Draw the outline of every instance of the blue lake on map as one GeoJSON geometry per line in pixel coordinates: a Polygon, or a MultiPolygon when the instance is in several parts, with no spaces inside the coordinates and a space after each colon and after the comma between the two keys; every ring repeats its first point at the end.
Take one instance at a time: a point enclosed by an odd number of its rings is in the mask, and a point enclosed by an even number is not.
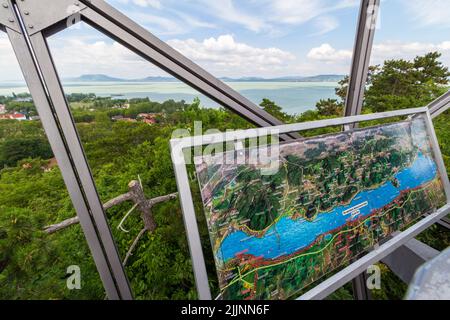
{"type": "Polygon", "coordinates": [[[236,231],[228,235],[223,241],[217,253],[218,258],[225,261],[234,257],[236,253],[244,251],[249,254],[266,258],[273,258],[292,253],[308,246],[320,235],[344,225],[348,220],[355,219],[362,215],[368,215],[372,210],[381,208],[391,202],[404,190],[417,187],[435,178],[437,170],[434,160],[424,155],[420,152],[411,166],[400,171],[395,176],[401,184],[398,189],[389,181],[375,189],[363,191],[357,194],[348,205],[336,207],[332,211],[318,214],[317,218],[311,222],[301,219],[293,220],[288,217],[283,217],[265,233],[263,237],[259,238],[249,235],[241,231],[236,231]],[[351,214],[343,215],[345,210],[365,202],[369,204],[361,208],[359,213],[352,218],[351,214]]]}

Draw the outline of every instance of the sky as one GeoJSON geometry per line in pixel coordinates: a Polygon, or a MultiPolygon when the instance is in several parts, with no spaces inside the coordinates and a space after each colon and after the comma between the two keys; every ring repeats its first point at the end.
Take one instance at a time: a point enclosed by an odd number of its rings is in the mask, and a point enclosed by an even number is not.
{"type": "MultiPolygon", "coordinates": [[[[214,75],[220,77],[256,77],[306,76],[321,74],[349,74],[360,0],[136,0],[108,0],[109,3],[214,75]]],[[[410,59],[417,55],[436,50],[442,53],[441,62],[450,67],[450,13],[448,0],[382,0],[370,64],[381,64],[385,59],[401,58],[410,59]]],[[[162,71],[84,23],[80,23],[49,38],[49,45],[62,78],[74,77],[84,74],[104,74],[128,79],[167,75],[162,71]]],[[[0,34],[0,81],[18,80],[22,78],[17,62],[5,34],[0,34]]]]}

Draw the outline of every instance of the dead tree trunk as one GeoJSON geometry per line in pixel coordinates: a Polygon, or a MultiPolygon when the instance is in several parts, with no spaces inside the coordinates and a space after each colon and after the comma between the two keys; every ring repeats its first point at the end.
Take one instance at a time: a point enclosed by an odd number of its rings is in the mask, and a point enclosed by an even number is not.
{"type": "Polygon", "coordinates": [[[128,185],[130,192],[132,201],[139,206],[137,207],[141,213],[141,217],[144,223],[144,227],[147,231],[151,232],[155,230],[157,226],[156,222],[152,214],[151,207],[152,207],[145,197],[144,193],[141,187],[139,181],[133,180],[128,185]]]}

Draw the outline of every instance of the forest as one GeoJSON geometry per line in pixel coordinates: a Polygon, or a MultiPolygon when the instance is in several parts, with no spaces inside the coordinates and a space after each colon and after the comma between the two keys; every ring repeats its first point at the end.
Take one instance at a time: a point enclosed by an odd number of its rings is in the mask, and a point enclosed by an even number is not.
{"type": "MultiPolygon", "coordinates": [[[[105,299],[105,293],[80,226],[76,224],[53,234],[44,233],[44,227],[75,216],[75,212],[41,124],[39,120],[21,121],[0,119],[0,299],[105,299]],[[80,290],[69,290],[66,286],[67,268],[72,265],[80,266],[82,286],[80,290]]],[[[132,180],[140,180],[147,199],[177,192],[170,156],[169,141],[173,131],[178,128],[193,128],[193,121],[202,121],[203,129],[215,128],[221,130],[251,128],[251,124],[223,108],[203,108],[197,98],[191,103],[170,100],[160,103],[144,99],[124,100],[98,97],[88,93],[67,95],[72,112],[101,200],[105,202],[128,191],[128,183],[132,180]],[[151,125],[138,119],[144,113],[155,114],[155,121],[151,125]]],[[[153,232],[145,232],[125,267],[136,299],[186,299],[197,298],[179,201],[175,199],[156,205],[152,212],[158,226],[153,232]]],[[[433,52],[410,60],[389,60],[378,66],[370,66],[363,111],[367,113],[423,106],[432,101],[449,89],[449,71],[439,60],[439,53],[433,52]]],[[[299,114],[286,114],[276,102],[265,99],[260,103],[260,107],[285,122],[301,122],[342,116],[348,82],[346,77],[335,90],[338,98],[318,101],[315,109],[299,114]]],[[[142,226],[142,220],[138,213],[131,214],[123,225],[127,232],[117,228],[125,214],[133,205],[129,201],[106,210],[106,214],[120,253],[123,259],[142,226]]],[[[191,180],[194,195],[212,290],[217,293],[217,281],[196,179],[191,180]]],[[[401,299],[407,287],[381,263],[382,272],[382,290],[373,290],[375,299],[401,299]]],[[[448,172],[450,172],[450,112],[446,111],[433,121],[448,172]]],[[[450,245],[450,232],[435,224],[417,238],[440,251],[450,245]]],[[[0,97],[0,104],[4,104],[9,112],[19,112],[32,116],[37,114],[32,101],[18,101],[17,97],[28,98],[26,94],[0,97]]],[[[346,285],[331,296],[332,299],[351,299],[351,285],[346,285]]],[[[337,131],[341,128],[322,128],[301,133],[310,136],[337,131]]]]}

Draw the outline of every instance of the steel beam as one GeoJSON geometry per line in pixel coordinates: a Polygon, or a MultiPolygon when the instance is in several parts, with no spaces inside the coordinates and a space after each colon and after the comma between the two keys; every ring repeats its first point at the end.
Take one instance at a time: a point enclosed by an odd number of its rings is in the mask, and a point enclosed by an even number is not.
{"type": "Polygon", "coordinates": [[[372,300],[372,296],[370,291],[367,287],[367,272],[365,271],[359,275],[352,280],[352,283],[353,295],[356,300],[372,300]]]}
{"type": "Polygon", "coordinates": [[[114,240],[112,236],[102,204],[99,198],[93,177],[71,114],[70,109],[54,65],[46,40],[41,33],[34,33],[30,38],[31,44],[34,49],[35,54],[41,68],[43,81],[47,84],[48,91],[55,107],[55,111],[59,121],[61,128],[68,143],[69,150],[73,159],[74,166],[78,173],[80,181],[85,192],[90,209],[105,250],[107,252],[111,268],[115,276],[115,280],[123,293],[122,297],[127,300],[132,298],[130,287],[114,240]]]}
{"type": "Polygon", "coordinates": [[[447,92],[426,106],[430,109],[430,111],[431,117],[434,118],[438,116],[450,108],[450,91],[447,91],[447,92]]]}
{"type": "Polygon", "coordinates": [[[446,228],[450,230],[450,219],[447,217],[442,218],[440,221],[436,222],[441,226],[446,228]]]}
{"type": "Polygon", "coordinates": [[[345,116],[350,116],[360,114],[362,108],[364,92],[368,73],[373,41],[378,13],[380,4],[380,0],[362,0],[359,14],[356,37],[354,46],[348,90],[345,103],[345,116]]]}
{"type": "Polygon", "coordinates": [[[20,33],[7,27],[7,32],[40,117],[48,139],[56,158],[73,204],[78,216],[99,273],[109,299],[132,299],[131,291],[110,231],[87,164],[71,115],[47,46],[45,40],[40,33],[36,33],[32,39],[27,33],[19,9],[13,6],[12,2],[8,1],[12,8],[15,19],[20,25],[20,33]]]}
{"type": "MultiPolygon", "coordinates": [[[[357,30],[354,47],[350,74],[349,79],[349,84],[345,104],[345,116],[351,116],[360,114],[362,109],[363,99],[369,66],[374,34],[379,6],[379,0],[362,0],[358,19],[357,30]]],[[[353,279],[352,283],[354,296],[356,300],[367,300],[371,298],[370,292],[366,286],[366,277],[364,273],[353,279]]],[[[350,124],[346,129],[354,128],[358,124],[350,124]]]]}

